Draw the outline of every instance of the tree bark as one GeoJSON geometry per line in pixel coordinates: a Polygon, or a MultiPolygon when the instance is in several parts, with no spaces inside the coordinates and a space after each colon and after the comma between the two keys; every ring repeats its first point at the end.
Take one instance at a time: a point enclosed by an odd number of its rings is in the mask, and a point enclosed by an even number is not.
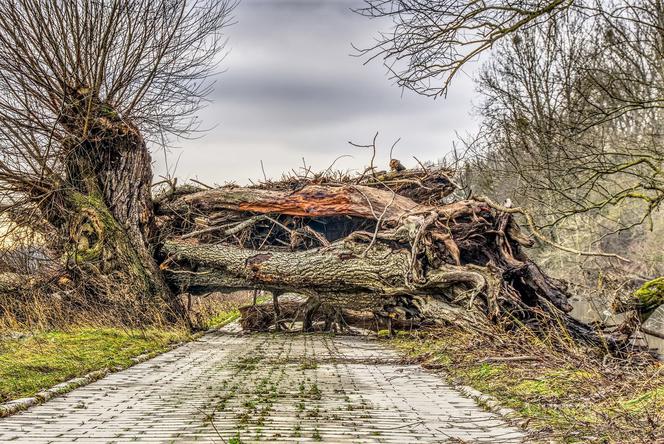
{"type": "Polygon", "coordinates": [[[382,221],[397,221],[403,214],[426,210],[430,207],[418,204],[408,198],[386,191],[367,186],[357,185],[326,186],[316,185],[307,185],[297,190],[282,190],[229,187],[202,191],[184,195],[172,201],[167,201],[161,204],[160,214],[169,214],[186,211],[207,214],[225,210],[266,214],[275,213],[292,216],[316,217],[335,216],[352,216],[377,220],[382,214],[382,221]]]}
{"type": "Polygon", "coordinates": [[[137,128],[122,119],[107,105],[93,103],[84,122],[81,114],[73,113],[70,122],[62,122],[71,128],[72,134],[81,133],[81,128],[87,129],[83,136],[72,140],[68,156],[65,160],[66,170],[65,183],[58,192],[53,194],[52,200],[41,204],[42,211],[49,222],[61,235],[51,240],[55,250],[63,252],[66,259],[65,269],[80,284],[91,299],[100,298],[101,303],[129,300],[136,307],[153,305],[166,312],[166,317],[182,315],[182,308],[172,294],[160,270],[155,256],[159,250],[159,233],[155,223],[154,206],[151,194],[152,178],[150,153],[137,128]]]}

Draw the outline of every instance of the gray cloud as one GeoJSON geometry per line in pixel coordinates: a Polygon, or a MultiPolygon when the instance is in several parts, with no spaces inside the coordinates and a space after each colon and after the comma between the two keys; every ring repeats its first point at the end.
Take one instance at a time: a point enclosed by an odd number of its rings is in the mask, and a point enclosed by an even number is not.
{"type": "MultiPolygon", "coordinates": [[[[400,90],[392,85],[379,62],[363,65],[363,60],[351,56],[352,44],[368,44],[383,24],[360,17],[350,11],[350,7],[362,5],[359,1],[332,1],[244,0],[236,11],[237,24],[227,30],[230,52],[221,65],[227,70],[218,76],[210,105],[199,115],[203,127],[212,128],[200,139],[179,141],[180,148],[167,153],[170,167],[178,163],[176,174],[184,178],[196,177],[209,182],[237,181],[241,183],[262,176],[259,161],[263,159],[268,175],[277,176],[283,171],[302,164],[302,157],[316,169],[324,169],[340,154],[352,154],[355,158],[342,160],[338,165],[343,168],[359,168],[368,163],[368,152],[349,146],[346,141],[367,142],[376,131],[380,132],[379,162],[386,163],[390,146],[398,137],[402,138],[396,154],[408,165],[412,156],[434,160],[443,156],[451,147],[456,131],[465,132],[474,130],[476,124],[469,115],[475,90],[468,77],[459,77],[448,99],[435,101],[400,90]]],[[[157,174],[167,169],[162,155],[155,153],[157,174]]]]}

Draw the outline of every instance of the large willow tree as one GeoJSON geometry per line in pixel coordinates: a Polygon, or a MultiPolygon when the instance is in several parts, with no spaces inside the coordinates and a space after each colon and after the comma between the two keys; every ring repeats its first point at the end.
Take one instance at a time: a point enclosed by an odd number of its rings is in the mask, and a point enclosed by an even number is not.
{"type": "Polygon", "coordinates": [[[222,31],[229,22],[234,0],[17,0],[0,4],[0,200],[4,217],[38,232],[71,281],[87,293],[109,298],[122,291],[137,300],[165,300],[169,292],[154,259],[158,243],[151,193],[152,173],[148,142],[162,144],[172,136],[184,135],[196,127],[195,114],[211,85],[206,80],[224,45],[222,31]]]}

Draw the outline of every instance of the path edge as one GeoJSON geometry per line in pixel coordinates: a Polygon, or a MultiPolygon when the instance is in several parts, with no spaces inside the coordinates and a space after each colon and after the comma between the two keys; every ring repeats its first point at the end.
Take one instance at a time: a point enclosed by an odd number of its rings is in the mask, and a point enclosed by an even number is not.
{"type": "Polygon", "coordinates": [[[87,385],[97,381],[110,374],[125,370],[160,355],[171,351],[186,344],[197,340],[204,335],[217,331],[226,325],[224,325],[193,334],[191,340],[169,344],[163,351],[153,351],[130,358],[131,364],[125,367],[121,366],[109,367],[87,373],[83,376],[73,378],[69,380],[40,391],[33,396],[13,400],[0,404],[0,419],[5,418],[26,410],[34,406],[42,404],[53,398],[70,392],[76,389],[87,385]]]}

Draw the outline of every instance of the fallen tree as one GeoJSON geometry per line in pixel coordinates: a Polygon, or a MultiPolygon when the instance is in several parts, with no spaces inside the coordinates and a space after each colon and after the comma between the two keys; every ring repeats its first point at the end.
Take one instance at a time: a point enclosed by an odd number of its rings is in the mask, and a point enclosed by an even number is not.
{"type": "MultiPolygon", "coordinates": [[[[376,172],[372,169],[354,178],[331,172],[242,187],[170,187],[153,199],[153,238],[149,245],[154,252],[152,267],[167,288],[165,294],[180,301],[183,294],[196,295],[254,289],[270,291],[274,296],[270,309],[254,311],[256,329],[287,328],[286,318],[301,320],[306,331],[318,320],[327,328],[343,329],[349,324],[383,326],[416,326],[449,323],[485,334],[497,324],[506,329],[526,327],[538,332],[557,331],[576,340],[616,351],[625,348],[635,324],[606,333],[571,318],[566,284],[546,275],[523,251],[534,243],[522,232],[509,205],[498,205],[485,198],[455,200],[449,195],[456,189],[448,170],[423,166],[417,169],[376,172]],[[289,291],[308,297],[293,317],[291,305],[280,311],[279,296],[289,291]]],[[[103,267],[114,262],[113,255],[78,254],[75,268],[65,261],[41,274],[47,285],[35,274],[29,279],[14,272],[0,274],[0,292],[52,291],[66,298],[75,293],[78,304],[91,298],[77,293],[108,281],[103,267]],[[78,272],[81,268],[103,271],[97,277],[88,272],[82,286],[78,272]]],[[[115,245],[114,241],[121,238],[131,245],[133,237],[94,235],[98,232],[91,220],[82,226],[78,243],[87,251],[104,252],[115,245]]],[[[136,302],[126,309],[131,313],[150,303],[150,293],[138,289],[136,302]]]]}
{"type": "MultiPolygon", "coordinates": [[[[244,289],[262,289],[274,293],[274,311],[278,311],[278,296],[286,291],[303,294],[326,306],[362,311],[405,322],[454,323],[468,329],[485,330],[491,323],[502,323],[509,328],[524,325],[535,329],[562,328],[578,340],[615,349],[623,346],[627,336],[604,335],[570,317],[571,308],[564,283],[547,276],[523,251],[534,242],[521,231],[512,214],[501,210],[487,199],[446,200],[455,187],[446,172],[438,168],[421,168],[416,170],[394,171],[332,180],[327,177],[291,178],[250,187],[229,186],[211,189],[188,187],[170,190],[156,199],[157,220],[165,240],[162,249],[165,259],[161,266],[174,291],[195,294],[244,289]]],[[[274,321],[279,327],[279,315],[274,315],[274,321]]]]}

